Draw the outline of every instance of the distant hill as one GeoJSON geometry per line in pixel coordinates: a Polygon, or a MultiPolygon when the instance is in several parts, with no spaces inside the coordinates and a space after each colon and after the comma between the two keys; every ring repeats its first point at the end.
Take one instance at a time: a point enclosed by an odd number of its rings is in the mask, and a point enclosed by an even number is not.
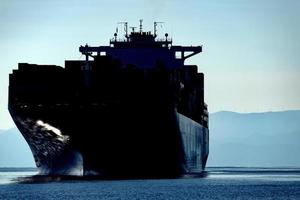
{"type": "MultiPolygon", "coordinates": [[[[208,166],[254,166],[269,167],[292,166],[300,166],[300,111],[269,112],[265,113],[257,113],[243,114],[225,111],[210,114],[210,153],[208,162],[208,166]]],[[[33,167],[35,166],[31,152],[27,144],[22,136],[15,127],[6,131],[0,130],[0,167],[33,167]]]]}
{"type": "Polygon", "coordinates": [[[27,144],[21,134],[17,129],[18,128],[13,128],[5,131],[1,129],[0,134],[0,167],[35,167],[34,160],[28,145],[27,144]]]}
{"type": "Polygon", "coordinates": [[[223,111],[211,114],[210,117],[210,152],[208,166],[279,166],[300,166],[300,111],[289,111],[277,112],[255,113],[243,114],[223,111]]]}

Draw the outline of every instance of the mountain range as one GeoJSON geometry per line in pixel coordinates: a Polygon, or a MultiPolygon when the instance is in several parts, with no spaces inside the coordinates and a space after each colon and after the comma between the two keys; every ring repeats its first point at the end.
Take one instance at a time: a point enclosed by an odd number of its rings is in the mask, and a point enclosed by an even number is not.
{"type": "Polygon", "coordinates": [[[31,153],[30,149],[20,132],[15,127],[7,130],[0,130],[0,167],[33,167],[35,166],[33,157],[31,153]]]}
{"type": "MultiPolygon", "coordinates": [[[[207,166],[225,166],[248,167],[300,167],[300,111],[264,112],[266,113],[239,113],[223,111],[210,114],[210,153],[207,166]]],[[[0,167],[34,167],[35,165],[31,152],[27,144],[17,128],[13,128],[8,130],[0,130],[0,167]]]]}
{"type": "Polygon", "coordinates": [[[208,166],[232,166],[255,167],[277,167],[300,166],[300,111],[264,112],[266,113],[252,113],[244,114],[224,111],[211,114],[210,117],[210,153],[208,162],[208,166]]]}

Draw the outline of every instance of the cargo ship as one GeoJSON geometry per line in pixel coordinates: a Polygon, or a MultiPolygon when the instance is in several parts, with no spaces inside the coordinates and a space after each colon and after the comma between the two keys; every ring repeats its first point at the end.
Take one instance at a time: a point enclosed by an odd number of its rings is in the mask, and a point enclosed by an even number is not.
{"type": "Polygon", "coordinates": [[[209,150],[208,106],[204,101],[204,74],[199,72],[197,65],[184,65],[185,60],[201,52],[203,46],[176,46],[167,34],[162,38],[158,38],[157,29],[158,22],[154,22],[154,31],[143,32],[142,20],[138,30],[128,31],[128,22],[122,22],[124,27],[124,37],[119,39],[117,30],[107,46],[91,46],[87,44],[79,47],[79,51],[85,58],[80,60],[66,60],[64,67],[53,65],[42,65],[23,63],[18,63],[18,69],[13,70],[9,77],[9,94],[8,109],[16,125],[31,149],[39,174],[44,175],[95,176],[107,178],[146,178],[177,177],[187,174],[201,174],[205,168],[209,150]]]}

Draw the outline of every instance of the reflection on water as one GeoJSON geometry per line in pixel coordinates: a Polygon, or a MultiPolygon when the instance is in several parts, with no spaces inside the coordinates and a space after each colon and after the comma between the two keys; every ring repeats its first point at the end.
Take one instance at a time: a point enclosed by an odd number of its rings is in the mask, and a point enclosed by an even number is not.
{"type": "MultiPolygon", "coordinates": [[[[239,181],[241,180],[252,181],[300,181],[300,168],[253,168],[231,167],[210,167],[200,176],[188,175],[176,180],[189,179],[197,179],[201,178],[202,181],[231,180],[239,181]]],[[[60,176],[41,176],[37,175],[37,170],[33,168],[0,168],[0,184],[19,183],[49,182],[68,181],[82,181],[97,180],[101,180],[101,177],[89,177],[67,176],[66,177],[60,176]]]]}
{"type": "Polygon", "coordinates": [[[19,178],[23,178],[33,176],[37,174],[37,171],[33,168],[0,168],[0,184],[4,184],[15,183],[19,182],[19,178]]]}
{"type": "Polygon", "coordinates": [[[294,168],[207,168],[206,176],[201,177],[187,176],[177,179],[171,179],[133,180],[103,180],[87,178],[73,177],[56,177],[36,176],[36,171],[32,169],[30,170],[0,170],[0,199],[56,199],[118,199],[216,199],[300,199],[300,169],[294,168]]]}
{"type": "Polygon", "coordinates": [[[300,181],[300,169],[298,168],[241,168],[243,167],[237,168],[228,167],[226,168],[222,167],[224,168],[219,167],[221,168],[208,168],[208,172],[209,176],[207,176],[211,179],[230,179],[243,180],[245,179],[249,181],[252,180],[279,181],[300,181]]]}
{"type": "MultiPolygon", "coordinates": [[[[189,179],[202,178],[202,181],[229,180],[233,180],[240,181],[238,180],[255,181],[263,180],[266,181],[300,181],[300,168],[245,168],[237,167],[239,168],[225,167],[206,168],[206,172],[201,175],[203,176],[197,176],[189,175],[178,179],[189,179]]],[[[82,181],[97,180],[101,180],[100,177],[89,177],[67,176],[66,177],[60,176],[38,176],[36,169],[32,168],[0,168],[0,184],[18,183],[29,182],[31,183],[36,182],[47,182],[70,181],[82,181]]]]}

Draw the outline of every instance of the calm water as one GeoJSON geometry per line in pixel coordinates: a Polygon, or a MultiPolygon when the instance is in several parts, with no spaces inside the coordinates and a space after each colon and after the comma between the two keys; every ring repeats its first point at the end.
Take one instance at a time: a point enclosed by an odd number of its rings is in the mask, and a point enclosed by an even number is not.
{"type": "Polygon", "coordinates": [[[24,183],[23,180],[35,174],[35,170],[25,169],[0,169],[0,199],[67,199],[163,199],[300,199],[300,169],[292,168],[277,169],[273,168],[207,168],[207,177],[201,178],[189,178],[153,180],[123,180],[119,181],[89,180],[46,181],[35,183],[24,183]]]}

